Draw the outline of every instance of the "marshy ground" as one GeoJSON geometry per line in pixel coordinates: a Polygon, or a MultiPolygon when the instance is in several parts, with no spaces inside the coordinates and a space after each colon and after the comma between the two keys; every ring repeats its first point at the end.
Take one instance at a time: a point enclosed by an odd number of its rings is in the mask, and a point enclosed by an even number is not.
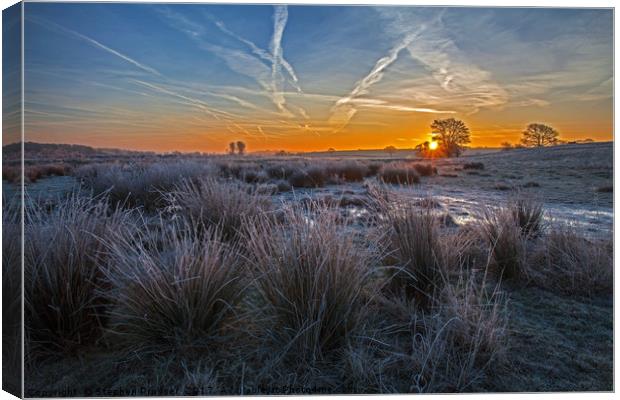
{"type": "MultiPolygon", "coordinates": [[[[71,388],[69,395],[194,394],[313,393],[350,393],[613,390],[613,143],[596,143],[504,151],[478,151],[459,158],[430,160],[383,154],[330,154],[277,157],[236,156],[158,157],[74,164],[47,161],[28,165],[26,239],[26,396],[50,396],[71,388]]],[[[16,191],[8,172],[3,179],[5,233],[18,225],[10,206],[16,191]]],[[[3,266],[16,265],[10,242],[4,242],[3,266]]]]}

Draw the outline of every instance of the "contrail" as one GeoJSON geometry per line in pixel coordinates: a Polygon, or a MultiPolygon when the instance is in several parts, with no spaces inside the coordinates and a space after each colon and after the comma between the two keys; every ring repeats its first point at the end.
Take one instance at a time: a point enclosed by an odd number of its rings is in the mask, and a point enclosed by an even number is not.
{"type": "Polygon", "coordinates": [[[332,110],[332,114],[329,120],[333,123],[340,125],[339,130],[345,127],[353,116],[357,111],[355,107],[351,104],[352,100],[361,95],[366,94],[369,88],[380,81],[383,77],[385,69],[397,60],[399,53],[410,44],[423,28],[416,32],[408,34],[394,47],[389,51],[388,55],[379,59],[371,71],[362,79],[357,82],[356,85],[349,95],[338,100],[332,110]]]}
{"type": "Polygon", "coordinates": [[[274,30],[270,46],[272,61],[271,75],[272,79],[271,87],[274,102],[280,111],[286,112],[284,94],[279,90],[278,83],[278,79],[281,74],[282,52],[283,52],[281,43],[284,30],[288,17],[288,11],[286,6],[276,5],[278,6],[274,6],[274,30]]]}
{"type": "Polygon", "coordinates": [[[80,33],[64,27],[50,21],[44,20],[40,18],[36,18],[28,17],[28,19],[43,26],[47,24],[54,28],[79,38],[99,48],[124,60],[145,71],[161,77],[161,73],[153,68],[143,64],[99,42],[98,41],[80,33]]]}
{"type": "MultiPolygon", "coordinates": [[[[265,50],[258,47],[256,44],[229,30],[222,21],[214,20],[215,25],[223,32],[245,44],[250,48],[253,53],[263,60],[269,63],[273,63],[273,58],[271,54],[265,50]]],[[[282,56],[281,60],[281,64],[287,72],[290,77],[289,83],[299,92],[303,92],[302,91],[298,83],[298,78],[291,64],[282,56]]]]}

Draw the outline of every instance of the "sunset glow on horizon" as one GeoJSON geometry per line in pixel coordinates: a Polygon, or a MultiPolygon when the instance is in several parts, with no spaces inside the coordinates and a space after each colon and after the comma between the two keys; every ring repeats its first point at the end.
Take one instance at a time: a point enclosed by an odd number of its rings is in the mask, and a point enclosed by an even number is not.
{"type": "Polygon", "coordinates": [[[336,149],[412,148],[428,139],[433,119],[456,118],[463,120],[471,130],[471,147],[498,146],[503,142],[517,143],[527,123],[538,122],[553,126],[564,140],[613,140],[613,13],[612,9],[462,8],[160,4],[93,4],[25,3],[25,141],[67,143],[138,150],[224,152],[231,141],[243,140],[250,152],[265,150],[310,151],[336,149]]]}

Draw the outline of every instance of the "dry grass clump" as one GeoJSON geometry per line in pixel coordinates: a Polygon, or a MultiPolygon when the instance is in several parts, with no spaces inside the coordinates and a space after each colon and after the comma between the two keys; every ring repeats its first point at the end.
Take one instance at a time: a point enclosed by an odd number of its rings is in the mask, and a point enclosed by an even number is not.
{"type": "Polygon", "coordinates": [[[498,209],[485,209],[482,213],[478,227],[480,236],[489,244],[491,250],[492,262],[502,277],[508,279],[518,279],[527,277],[528,273],[527,254],[527,242],[528,238],[521,226],[516,214],[512,210],[504,208],[498,209]]]}
{"type": "Polygon", "coordinates": [[[69,165],[63,164],[50,164],[46,165],[39,165],[27,166],[24,173],[26,180],[33,183],[39,179],[44,177],[53,176],[65,176],[71,173],[72,169],[69,165]]]}
{"type": "Polygon", "coordinates": [[[521,230],[523,235],[527,237],[535,237],[541,234],[543,230],[544,210],[543,203],[530,197],[518,196],[512,200],[508,206],[513,218],[517,223],[521,230]]]}
{"type": "Polygon", "coordinates": [[[3,197],[2,232],[2,313],[3,373],[5,384],[19,385],[19,380],[9,382],[10,378],[21,374],[21,364],[22,360],[21,347],[22,316],[21,309],[22,288],[21,263],[21,211],[18,202],[8,202],[3,197]]]}
{"type": "Polygon", "coordinates": [[[197,228],[215,226],[220,228],[222,237],[228,239],[236,238],[243,230],[247,222],[270,210],[271,206],[269,199],[232,182],[221,182],[213,178],[202,179],[204,180],[192,181],[187,180],[180,183],[166,195],[169,211],[184,218],[188,223],[197,228]]]}
{"type": "Polygon", "coordinates": [[[406,167],[390,166],[384,166],[378,176],[381,182],[392,184],[409,185],[419,183],[420,181],[419,175],[416,173],[414,169],[406,167]]]}
{"type": "Polygon", "coordinates": [[[534,258],[535,266],[533,267],[534,283],[566,295],[580,295],[591,296],[603,294],[608,295],[613,293],[613,244],[611,240],[587,239],[580,235],[570,225],[552,228],[540,242],[534,258]]]}
{"type": "Polygon", "coordinates": [[[21,167],[19,166],[3,165],[2,168],[2,179],[5,180],[10,183],[20,183],[21,181],[21,167]]]}
{"type": "Polygon", "coordinates": [[[339,179],[346,182],[358,182],[362,181],[367,176],[368,172],[368,167],[360,162],[348,161],[350,162],[331,163],[326,166],[326,173],[331,176],[334,176],[339,179]]]}
{"type": "Polygon", "coordinates": [[[470,232],[461,230],[454,232],[443,229],[447,226],[445,222],[446,216],[434,212],[432,208],[435,200],[428,198],[420,202],[394,206],[386,202],[381,205],[381,211],[385,216],[384,222],[388,236],[389,260],[396,266],[389,280],[388,290],[393,293],[402,295],[408,299],[414,299],[416,303],[425,308],[432,306],[436,296],[436,292],[441,289],[446,280],[454,271],[457,266],[464,265],[470,266],[476,262],[473,246],[474,238],[470,232]]]}
{"type": "Polygon", "coordinates": [[[435,175],[438,173],[437,168],[436,168],[430,164],[414,164],[413,167],[417,173],[421,176],[426,177],[430,176],[435,175]]]}
{"type": "Polygon", "coordinates": [[[184,179],[197,179],[214,174],[211,165],[194,161],[177,161],[164,163],[150,164],[110,165],[103,164],[87,165],[76,171],[76,175],[88,189],[92,190],[94,195],[105,193],[112,205],[122,205],[128,207],[142,207],[148,211],[153,211],[165,205],[162,193],[172,190],[174,186],[184,179]]]}
{"type": "Polygon", "coordinates": [[[324,169],[319,167],[311,167],[306,169],[300,169],[295,172],[289,176],[288,181],[291,186],[301,188],[311,188],[322,187],[326,185],[327,176],[324,169]]]}
{"type": "Polygon", "coordinates": [[[463,169],[466,170],[483,170],[485,167],[483,163],[481,162],[469,162],[471,163],[467,163],[463,164],[463,169]]]}
{"type": "Polygon", "coordinates": [[[380,163],[369,163],[367,166],[367,170],[366,177],[375,176],[378,174],[382,167],[382,164],[380,163]]]}
{"type": "Polygon", "coordinates": [[[341,223],[342,218],[337,210],[317,204],[305,208],[297,207],[287,209],[281,221],[262,219],[248,231],[250,262],[256,274],[256,285],[262,302],[266,305],[264,330],[278,347],[283,357],[287,355],[298,361],[296,366],[308,365],[342,352],[358,329],[364,316],[367,292],[371,291],[370,272],[378,258],[368,247],[356,244],[356,236],[341,223]]]}
{"type": "Polygon", "coordinates": [[[611,186],[606,186],[598,187],[596,190],[596,192],[601,193],[613,193],[613,186],[609,185],[611,186]]]}
{"type": "Polygon", "coordinates": [[[103,292],[109,302],[113,302],[108,329],[115,340],[130,354],[158,354],[170,352],[191,357],[194,351],[212,349],[218,345],[226,343],[228,324],[234,317],[234,307],[242,296],[243,264],[237,246],[224,242],[221,231],[215,228],[199,231],[186,224],[161,222],[152,226],[143,226],[136,239],[114,234],[108,241],[110,257],[105,272],[109,289],[103,292]]]}
{"type": "MultiPolygon", "coordinates": [[[[47,164],[43,165],[36,165],[26,166],[24,169],[24,175],[25,181],[33,183],[44,177],[53,176],[64,176],[69,175],[72,171],[72,166],[65,164],[47,164]]],[[[15,166],[3,165],[2,170],[2,179],[10,183],[21,183],[21,166],[15,166]]]]}
{"type": "Polygon", "coordinates": [[[396,261],[397,270],[391,280],[390,287],[398,291],[403,291],[408,298],[415,297],[417,301],[427,305],[441,279],[441,273],[439,264],[440,240],[439,224],[429,207],[421,210],[408,206],[401,209],[396,208],[388,211],[387,216],[390,232],[390,245],[391,253],[396,261]]]}
{"type": "Polygon", "coordinates": [[[34,205],[26,210],[24,254],[25,260],[24,282],[25,292],[25,326],[28,343],[35,352],[61,351],[71,353],[83,345],[91,344],[100,336],[102,323],[100,315],[105,302],[96,292],[101,276],[99,265],[104,258],[102,254],[104,249],[99,239],[114,233],[125,232],[129,225],[128,213],[109,210],[105,203],[74,196],[59,203],[49,212],[34,205]]]}
{"type": "Polygon", "coordinates": [[[358,393],[413,393],[417,392],[432,393],[461,392],[469,390],[487,374],[492,372],[497,363],[502,363],[506,348],[506,299],[496,286],[490,285],[486,280],[485,267],[477,270],[455,260],[451,267],[452,272],[444,277],[442,286],[433,292],[433,307],[421,309],[416,304],[405,301],[401,298],[389,296],[381,297],[372,310],[373,322],[363,341],[348,351],[345,365],[346,377],[358,393]]]}
{"type": "Polygon", "coordinates": [[[266,166],[265,170],[270,178],[280,180],[286,180],[295,173],[295,167],[289,164],[283,163],[278,163],[278,164],[266,166]]]}

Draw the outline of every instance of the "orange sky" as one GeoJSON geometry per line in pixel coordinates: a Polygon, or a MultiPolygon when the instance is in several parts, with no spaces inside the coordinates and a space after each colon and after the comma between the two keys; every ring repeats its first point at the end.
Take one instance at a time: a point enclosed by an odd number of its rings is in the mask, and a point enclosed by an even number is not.
{"type": "MultiPolygon", "coordinates": [[[[553,126],[564,140],[592,139],[602,141],[613,140],[613,12],[608,9],[550,9],[382,7],[344,7],[176,5],[172,6],[29,3],[25,9],[25,140],[47,143],[75,143],[98,147],[161,151],[224,152],[231,141],[245,141],[249,152],[266,150],[307,151],[341,149],[411,148],[428,139],[433,119],[459,118],[471,128],[471,147],[498,146],[505,141],[516,143],[527,124],[535,122],[553,126]]],[[[19,87],[5,95],[3,142],[8,143],[19,138],[19,87]]],[[[18,76],[19,65],[4,63],[4,76],[18,76]]]]}

